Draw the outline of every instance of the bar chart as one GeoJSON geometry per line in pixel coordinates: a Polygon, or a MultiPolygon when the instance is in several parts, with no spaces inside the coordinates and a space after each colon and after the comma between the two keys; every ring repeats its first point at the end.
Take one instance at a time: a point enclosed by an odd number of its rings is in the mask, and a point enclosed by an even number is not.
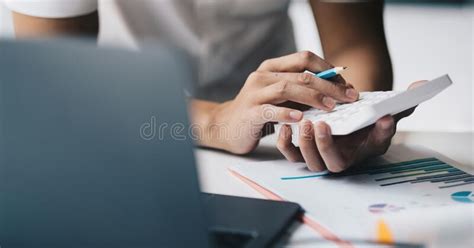
{"type": "Polygon", "coordinates": [[[383,165],[368,166],[349,170],[341,173],[329,173],[325,172],[302,176],[288,177],[281,177],[282,180],[308,179],[313,178],[338,178],[362,175],[368,175],[382,187],[384,187],[408,183],[414,184],[425,183],[436,183],[439,189],[448,188],[471,184],[474,184],[474,176],[456,168],[436,158],[430,157],[432,158],[426,158],[383,165]]]}

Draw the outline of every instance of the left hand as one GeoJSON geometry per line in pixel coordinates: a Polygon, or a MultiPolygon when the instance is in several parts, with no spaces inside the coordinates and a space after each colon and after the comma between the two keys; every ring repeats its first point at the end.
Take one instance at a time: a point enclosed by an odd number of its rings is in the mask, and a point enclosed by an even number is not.
{"type": "MultiPolygon", "coordinates": [[[[280,151],[289,161],[296,162],[305,162],[311,171],[319,171],[328,170],[332,172],[340,172],[368,158],[384,154],[390,146],[392,137],[395,135],[397,122],[401,119],[408,116],[413,112],[415,108],[411,108],[394,116],[385,116],[372,125],[345,136],[332,136],[330,128],[325,122],[319,122],[313,125],[311,121],[305,120],[300,122],[299,147],[295,147],[291,142],[291,128],[287,125],[283,125],[279,134],[277,146],[280,151]]],[[[411,84],[409,89],[417,86],[424,81],[420,81],[411,84]]]]}

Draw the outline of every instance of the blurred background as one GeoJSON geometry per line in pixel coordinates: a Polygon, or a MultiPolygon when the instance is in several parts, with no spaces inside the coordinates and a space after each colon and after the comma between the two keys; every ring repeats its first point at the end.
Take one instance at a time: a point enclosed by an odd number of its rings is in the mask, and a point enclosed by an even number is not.
{"type": "MultiPolygon", "coordinates": [[[[473,117],[474,113],[474,89],[473,85],[474,57],[474,5],[468,1],[456,0],[434,1],[414,1],[392,0],[387,2],[385,10],[385,28],[394,70],[394,90],[404,90],[411,82],[422,79],[432,79],[443,74],[448,73],[454,81],[453,85],[428,103],[421,105],[413,116],[402,121],[399,126],[399,130],[412,131],[442,131],[459,132],[474,131],[473,117]]],[[[299,50],[310,50],[318,54],[322,54],[317,30],[307,0],[292,0],[289,14],[292,18],[295,31],[297,45],[299,50]]],[[[13,38],[13,31],[10,13],[0,2],[0,38],[13,38]]]]}

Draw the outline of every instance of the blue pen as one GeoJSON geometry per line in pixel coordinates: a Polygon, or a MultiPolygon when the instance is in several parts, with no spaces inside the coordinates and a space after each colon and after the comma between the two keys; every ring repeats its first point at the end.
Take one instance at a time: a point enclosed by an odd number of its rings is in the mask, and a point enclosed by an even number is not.
{"type": "Polygon", "coordinates": [[[334,68],[323,71],[316,74],[312,72],[308,71],[306,71],[306,72],[311,74],[319,78],[326,79],[328,79],[340,74],[341,72],[347,68],[348,67],[334,67],[334,68]]]}

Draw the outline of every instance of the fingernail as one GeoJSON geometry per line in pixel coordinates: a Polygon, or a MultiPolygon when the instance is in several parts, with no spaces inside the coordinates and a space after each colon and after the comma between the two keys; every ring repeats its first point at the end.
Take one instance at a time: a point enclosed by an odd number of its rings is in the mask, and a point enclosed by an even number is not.
{"type": "Polygon", "coordinates": [[[325,125],[317,125],[316,128],[316,136],[319,138],[324,138],[328,136],[328,131],[325,125]]]}
{"type": "Polygon", "coordinates": [[[357,99],[358,97],[358,92],[354,89],[347,89],[345,93],[346,93],[346,96],[352,99],[357,99]]]}
{"type": "Polygon", "coordinates": [[[290,111],[289,115],[291,119],[298,121],[299,120],[302,118],[303,113],[300,111],[292,110],[294,111],[290,111]]]}
{"type": "Polygon", "coordinates": [[[324,96],[322,100],[322,103],[327,107],[332,109],[335,105],[336,104],[335,100],[329,97],[325,96],[324,96]]]}

